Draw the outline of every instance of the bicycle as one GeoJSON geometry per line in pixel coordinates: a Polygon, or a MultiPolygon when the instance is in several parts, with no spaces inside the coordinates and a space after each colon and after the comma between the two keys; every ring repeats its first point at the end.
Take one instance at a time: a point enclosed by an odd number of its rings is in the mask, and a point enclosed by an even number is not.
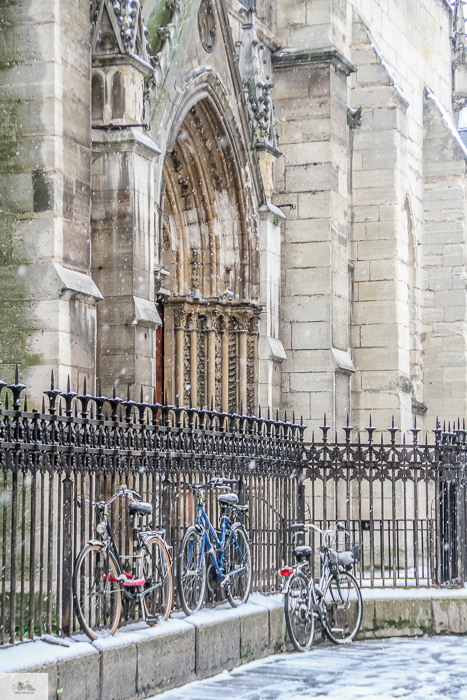
{"type": "Polygon", "coordinates": [[[284,603],[286,624],[289,636],[295,649],[300,652],[308,651],[313,644],[316,619],[320,621],[324,632],[331,642],[338,644],[351,642],[356,636],[361,626],[363,607],[361,591],[356,579],[350,572],[352,566],[360,559],[362,544],[354,545],[351,551],[338,552],[330,546],[338,531],[347,533],[342,523],[338,523],[333,530],[322,530],[313,524],[292,524],[291,529],[295,535],[303,533],[308,529],[313,529],[323,537],[323,545],[319,547],[321,562],[321,570],[319,584],[315,584],[310,567],[312,548],[304,545],[295,547],[294,554],[297,563],[292,567],[286,567],[281,570],[281,575],[286,578],[284,603]]]}
{"type": "Polygon", "coordinates": [[[239,505],[237,493],[228,493],[217,496],[221,507],[221,526],[220,533],[214,529],[204,509],[203,496],[204,489],[213,487],[221,488],[238,482],[221,477],[200,485],[186,484],[195,494],[195,507],[197,515],[195,524],[187,529],[182,539],[177,561],[177,585],[181,604],[186,616],[190,615],[200,609],[204,601],[207,575],[206,555],[210,555],[209,578],[217,583],[224,589],[229,602],[232,608],[247,602],[250,593],[252,574],[252,563],[250,545],[246,530],[240,522],[231,522],[231,518],[247,512],[248,505],[239,505]]]}
{"type": "Polygon", "coordinates": [[[170,550],[164,539],[165,531],[142,530],[139,526],[139,517],[152,514],[152,504],[143,502],[139,494],[131,490],[124,484],[106,501],[76,498],[80,508],[83,500],[96,507],[101,518],[96,529],[102,540],[89,540],[83,547],[76,560],[73,575],[73,598],[74,608],[82,630],[91,640],[114,634],[120,621],[122,610],[122,600],[128,603],[135,601],[140,602],[143,620],[151,627],[168,618],[171,610],[173,593],[170,550]],[[125,556],[119,554],[108,519],[108,507],[119,497],[126,497],[130,500],[129,513],[134,518],[133,529],[133,554],[125,556]],[[132,560],[132,573],[125,570],[122,564],[123,559],[132,560]]]}

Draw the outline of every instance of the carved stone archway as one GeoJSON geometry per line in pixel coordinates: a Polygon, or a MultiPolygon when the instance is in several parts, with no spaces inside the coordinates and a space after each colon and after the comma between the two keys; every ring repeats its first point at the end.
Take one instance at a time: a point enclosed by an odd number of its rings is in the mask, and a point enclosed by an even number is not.
{"type": "Polygon", "coordinates": [[[166,154],[163,170],[164,182],[160,247],[160,264],[170,272],[168,285],[173,294],[165,300],[164,325],[164,386],[170,401],[182,404],[208,405],[212,402],[225,410],[254,409],[257,354],[257,338],[260,307],[256,301],[258,292],[257,266],[258,246],[256,221],[251,215],[251,186],[247,167],[238,163],[238,144],[233,143],[217,105],[209,95],[204,94],[186,113],[171,148],[166,154]]]}

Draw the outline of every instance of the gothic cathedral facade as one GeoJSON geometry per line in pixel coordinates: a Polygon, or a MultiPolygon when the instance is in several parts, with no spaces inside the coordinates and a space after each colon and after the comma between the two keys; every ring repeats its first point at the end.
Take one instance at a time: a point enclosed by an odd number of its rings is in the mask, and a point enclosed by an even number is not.
{"type": "Polygon", "coordinates": [[[17,364],[32,400],[38,402],[53,369],[59,386],[87,387],[106,395],[130,391],[132,397],[246,413],[282,409],[316,426],[325,412],[337,429],[349,421],[362,430],[371,418],[379,428],[387,428],[393,418],[406,431],[415,417],[433,428],[436,414],[451,419],[467,415],[467,251],[466,247],[467,73],[463,3],[444,0],[108,0],[8,0],[0,10],[0,378],[11,379],[17,364]]]}

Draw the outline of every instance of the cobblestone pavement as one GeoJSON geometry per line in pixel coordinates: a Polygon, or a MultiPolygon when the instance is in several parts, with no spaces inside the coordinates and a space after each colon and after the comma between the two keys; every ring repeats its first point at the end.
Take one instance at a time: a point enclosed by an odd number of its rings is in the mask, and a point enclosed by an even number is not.
{"type": "Polygon", "coordinates": [[[269,657],[234,670],[230,673],[226,671],[212,679],[191,683],[181,688],[156,696],[158,700],[302,700],[310,698],[336,698],[340,700],[356,700],[362,698],[369,700],[386,700],[398,698],[406,698],[412,700],[431,700],[446,699],[467,700],[467,638],[453,636],[417,639],[393,639],[357,642],[347,646],[334,647],[329,646],[317,648],[306,654],[288,654],[269,657]]]}

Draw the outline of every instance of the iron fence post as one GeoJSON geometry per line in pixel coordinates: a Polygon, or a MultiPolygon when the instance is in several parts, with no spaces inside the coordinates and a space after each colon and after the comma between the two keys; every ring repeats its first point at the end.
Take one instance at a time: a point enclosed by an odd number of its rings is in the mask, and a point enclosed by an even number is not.
{"type": "Polygon", "coordinates": [[[167,474],[162,483],[162,492],[161,515],[161,522],[162,528],[166,530],[166,533],[169,543],[172,543],[171,530],[171,482],[167,474]]]}
{"type": "MultiPolygon", "coordinates": [[[[299,473],[298,480],[297,503],[297,516],[298,522],[303,523],[305,522],[305,497],[304,472],[303,467],[299,473]]],[[[305,539],[305,534],[300,534],[298,538],[298,543],[303,546],[305,539]]]]}
{"type": "Polygon", "coordinates": [[[68,465],[63,483],[63,572],[62,595],[62,616],[61,627],[65,635],[69,636],[72,631],[72,573],[73,563],[72,540],[72,512],[73,490],[73,481],[70,475],[70,469],[68,465]]]}

